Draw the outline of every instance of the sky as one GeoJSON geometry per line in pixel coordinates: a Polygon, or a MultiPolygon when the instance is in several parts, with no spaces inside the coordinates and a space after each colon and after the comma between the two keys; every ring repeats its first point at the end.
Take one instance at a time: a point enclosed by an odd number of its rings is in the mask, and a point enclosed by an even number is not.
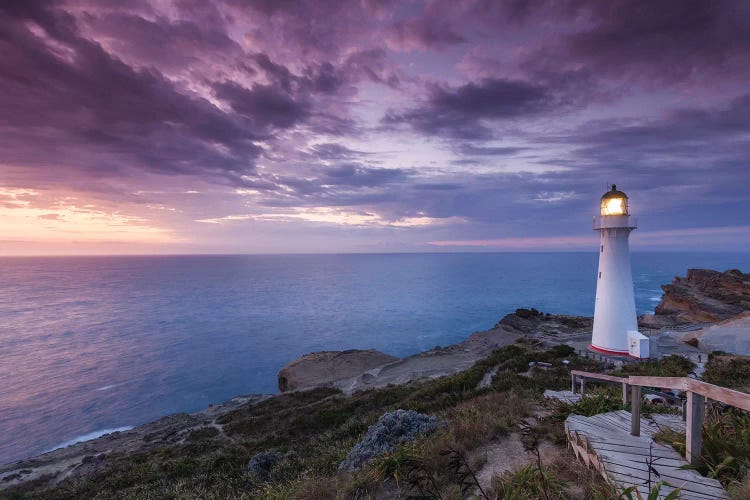
{"type": "Polygon", "coordinates": [[[121,0],[0,1],[0,255],[597,250],[597,235],[590,228],[600,197],[612,182],[628,194],[638,228],[631,237],[634,250],[746,251],[750,240],[750,1],[670,0],[396,1],[382,0],[121,0]]]}

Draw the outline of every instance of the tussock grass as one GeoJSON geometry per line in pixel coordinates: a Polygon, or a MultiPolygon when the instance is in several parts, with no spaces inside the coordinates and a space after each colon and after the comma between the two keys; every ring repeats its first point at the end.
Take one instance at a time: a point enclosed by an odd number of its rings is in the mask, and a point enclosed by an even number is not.
{"type": "Polygon", "coordinates": [[[750,392],[750,357],[744,356],[731,355],[719,352],[714,352],[709,355],[709,359],[705,366],[705,371],[703,375],[703,380],[710,383],[743,391],[744,392],[750,392]]]}

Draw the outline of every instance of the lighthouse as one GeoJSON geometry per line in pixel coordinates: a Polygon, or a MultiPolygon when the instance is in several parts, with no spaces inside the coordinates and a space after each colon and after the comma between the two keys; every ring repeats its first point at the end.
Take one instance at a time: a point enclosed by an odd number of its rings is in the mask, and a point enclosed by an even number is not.
{"type": "Polygon", "coordinates": [[[616,185],[612,185],[611,189],[601,197],[600,216],[594,218],[593,229],[600,232],[599,262],[597,280],[595,309],[591,349],[604,354],[619,356],[648,357],[648,339],[637,331],[637,321],[628,241],[630,233],[636,228],[636,223],[629,214],[628,197],[624,192],[617,190],[616,185]]]}

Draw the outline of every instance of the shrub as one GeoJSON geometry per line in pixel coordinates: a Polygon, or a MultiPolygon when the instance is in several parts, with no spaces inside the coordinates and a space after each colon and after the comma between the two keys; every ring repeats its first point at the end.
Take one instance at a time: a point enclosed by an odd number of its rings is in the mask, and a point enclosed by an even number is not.
{"type": "Polygon", "coordinates": [[[415,440],[418,436],[434,432],[438,426],[436,417],[419,413],[412,410],[396,410],[395,412],[387,413],[381,416],[377,423],[370,427],[362,441],[355,445],[338,469],[350,471],[356,470],[369,460],[376,456],[392,452],[398,444],[415,440]]]}
{"type": "Polygon", "coordinates": [[[613,372],[614,375],[627,376],[632,375],[670,377],[685,377],[695,369],[695,364],[685,357],[678,355],[671,355],[658,360],[654,359],[646,361],[641,361],[623,366],[620,370],[613,372]]]}

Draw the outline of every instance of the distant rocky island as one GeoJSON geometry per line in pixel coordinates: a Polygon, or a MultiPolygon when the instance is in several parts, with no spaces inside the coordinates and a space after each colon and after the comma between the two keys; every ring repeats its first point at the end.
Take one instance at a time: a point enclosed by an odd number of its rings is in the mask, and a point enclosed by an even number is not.
{"type": "MultiPolygon", "coordinates": [[[[167,447],[189,445],[201,436],[222,437],[226,426],[233,424],[236,414],[244,414],[260,403],[268,404],[289,394],[313,390],[331,390],[351,397],[366,390],[396,386],[417,381],[438,379],[471,369],[476,363],[499,349],[515,344],[529,345],[541,349],[563,345],[572,347],[571,351],[584,351],[591,334],[592,318],[547,313],[531,308],[518,310],[505,316],[489,330],[475,333],[460,343],[431,349],[402,359],[374,350],[327,351],[308,354],[292,361],[279,372],[278,382],[281,395],[259,395],[241,396],[197,413],[172,415],[125,432],[117,432],[0,467],[0,493],[7,488],[43,488],[89,477],[113,467],[113,460],[131,455],[160,453],[167,447]]],[[[657,352],[663,355],[674,351],[691,355],[719,350],[742,355],[750,355],[750,275],[737,270],[718,271],[691,268],[685,277],[676,277],[672,283],[663,286],[664,294],[654,313],[641,316],[638,325],[644,333],[653,339],[657,352]]],[[[491,384],[494,371],[485,374],[478,386],[491,384]]]]}

